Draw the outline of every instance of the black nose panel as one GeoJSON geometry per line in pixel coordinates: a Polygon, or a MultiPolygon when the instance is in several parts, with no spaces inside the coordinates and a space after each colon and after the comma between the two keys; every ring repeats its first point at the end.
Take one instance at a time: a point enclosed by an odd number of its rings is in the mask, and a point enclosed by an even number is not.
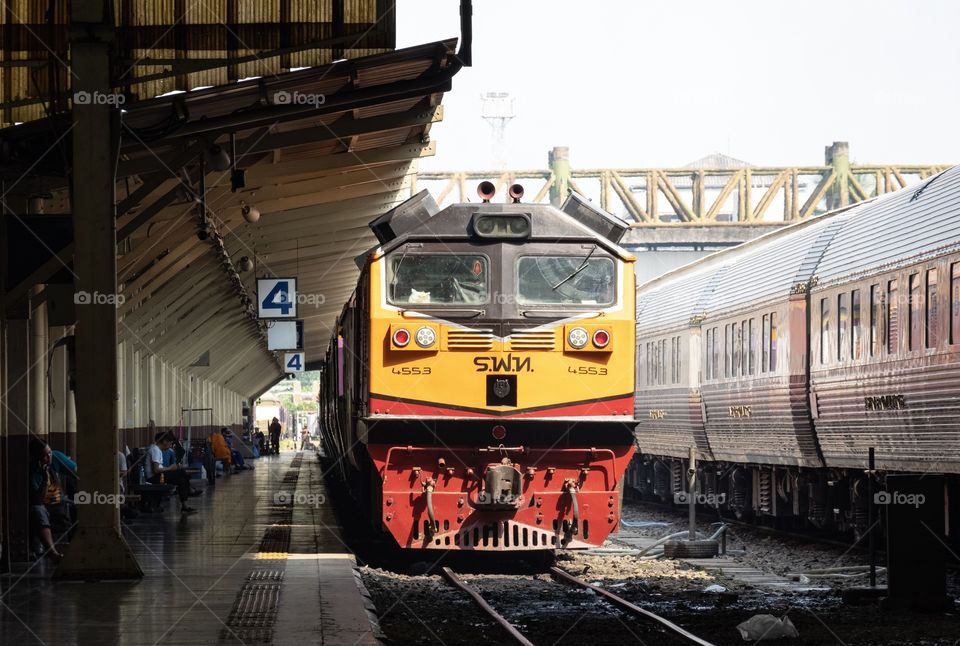
{"type": "Polygon", "coordinates": [[[517,406],[517,375],[495,375],[486,375],[486,398],[488,406],[517,406]]]}

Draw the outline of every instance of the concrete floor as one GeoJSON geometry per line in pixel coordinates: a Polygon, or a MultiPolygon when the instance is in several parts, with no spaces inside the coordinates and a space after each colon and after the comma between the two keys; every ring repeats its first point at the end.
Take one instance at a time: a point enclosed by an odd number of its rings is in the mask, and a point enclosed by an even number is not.
{"type": "Polygon", "coordinates": [[[325,497],[320,465],[312,452],[291,452],[250,461],[256,470],[218,478],[216,484],[190,502],[200,513],[181,519],[176,501],[171,499],[163,514],[143,514],[125,525],[124,533],[146,576],[136,582],[60,582],[49,579],[51,568],[47,563],[25,564],[16,573],[0,578],[0,644],[23,646],[28,644],[65,645],[246,644],[372,644],[377,642],[354,572],[354,561],[342,539],[331,504],[325,497]],[[286,504],[274,505],[275,493],[288,491],[286,504]]]}

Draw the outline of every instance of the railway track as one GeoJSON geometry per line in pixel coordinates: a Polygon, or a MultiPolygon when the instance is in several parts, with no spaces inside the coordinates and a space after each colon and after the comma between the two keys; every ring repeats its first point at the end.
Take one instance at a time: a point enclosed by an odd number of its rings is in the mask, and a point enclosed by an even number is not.
{"type": "MultiPolygon", "coordinates": [[[[710,642],[702,639],[666,619],[604,589],[581,580],[556,567],[551,567],[549,572],[556,582],[570,585],[575,588],[590,590],[615,607],[624,612],[661,627],[684,643],[702,646],[713,646],[710,642]]],[[[441,572],[450,583],[471,597],[475,604],[501,626],[513,639],[516,643],[526,646],[533,646],[533,642],[499,612],[471,585],[449,567],[444,567],[441,572]]]]}

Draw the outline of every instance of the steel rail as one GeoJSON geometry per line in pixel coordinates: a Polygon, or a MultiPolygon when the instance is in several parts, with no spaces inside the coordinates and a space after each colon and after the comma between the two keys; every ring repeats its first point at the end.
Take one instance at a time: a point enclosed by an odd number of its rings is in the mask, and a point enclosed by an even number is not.
{"type": "Polygon", "coordinates": [[[453,584],[471,596],[475,603],[502,626],[515,640],[516,642],[525,646],[533,646],[533,644],[515,627],[486,602],[478,592],[469,586],[455,573],[448,567],[443,567],[442,571],[446,578],[453,584]]]}
{"type": "Polygon", "coordinates": [[[618,607],[631,613],[654,621],[679,636],[684,638],[690,642],[702,646],[714,646],[711,642],[706,641],[689,632],[666,619],[654,613],[639,607],[624,599],[604,589],[580,580],[561,569],[556,567],[551,567],[550,571],[556,577],[565,581],[590,590],[600,595],[618,607]]]}

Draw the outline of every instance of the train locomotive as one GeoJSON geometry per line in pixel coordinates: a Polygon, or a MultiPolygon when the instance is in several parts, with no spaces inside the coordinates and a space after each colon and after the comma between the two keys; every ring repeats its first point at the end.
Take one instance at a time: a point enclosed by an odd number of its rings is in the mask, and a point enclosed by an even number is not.
{"type": "Polygon", "coordinates": [[[339,477],[376,528],[388,532],[401,548],[494,551],[573,549],[600,545],[619,523],[622,475],[634,452],[635,281],[632,255],[617,245],[627,225],[573,194],[561,207],[521,202],[522,187],[513,185],[505,202],[493,203],[495,186],[484,181],[477,190],[482,202],[451,205],[441,211],[426,190],[370,223],[379,244],[357,259],[361,274],[355,291],[341,312],[323,364],[319,399],[323,445],[330,473],[339,477]]]}
{"type": "Polygon", "coordinates": [[[764,524],[862,535],[868,527],[868,461],[873,448],[878,477],[899,473],[944,474],[948,500],[957,500],[960,458],[960,167],[954,167],[913,187],[793,225],[732,249],[718,252],[638,287],[638,337],[637,444],[642,455],[629,475],[631,487],[659,500],[685,500],[687,455],[692,446],[699,457],[699,502],[764,524]]]}

